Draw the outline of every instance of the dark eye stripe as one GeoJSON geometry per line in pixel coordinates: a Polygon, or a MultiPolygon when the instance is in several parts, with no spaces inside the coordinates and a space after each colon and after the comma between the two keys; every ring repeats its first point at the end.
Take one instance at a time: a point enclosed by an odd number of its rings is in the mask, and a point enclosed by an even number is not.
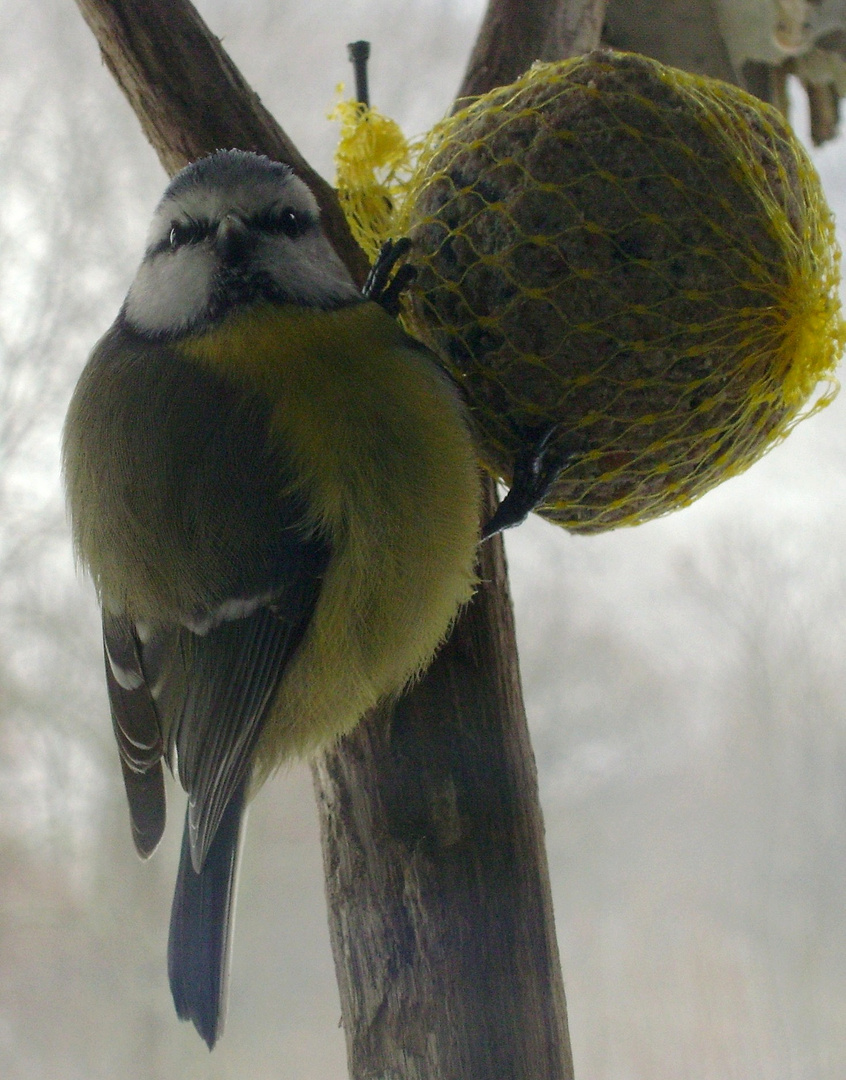
{"type": "MultiPolygon", "coordinates": [[[[273,235],[284,235],[294,240],[317,227],[318,223],[316,216],[307,211],[297,210],[291,207],[285,207],[281,209],[269,209],[252,216],[248,220],[249,226],[273,235]]],[[[215,227],[208,219],[189,219],[184,221],[172,220],[169,234],[154,247],[153,253],[161,251],[175,251],[185,246],[199,243],[211,235],[215,227]]]]}
{"type": "Polygon", "coordinates": [[[191,220],[183,222],[176,221],[172,222],[167,244],[172,249],[176,249],[187,244],[192,244],[200,242],[208,236],[211,230],[211,224],[205,220],[191,220]]]}
{"type": "Polygon", "coordinates": [[[297,211],[290,207],[286,207],[280,210],[270,210],[262,212],[251,219],[251,224],[257,228],[272,234],[283,235],[295,239],[303,235],[317,223],[313,216],[305,212],[297,211]]]}

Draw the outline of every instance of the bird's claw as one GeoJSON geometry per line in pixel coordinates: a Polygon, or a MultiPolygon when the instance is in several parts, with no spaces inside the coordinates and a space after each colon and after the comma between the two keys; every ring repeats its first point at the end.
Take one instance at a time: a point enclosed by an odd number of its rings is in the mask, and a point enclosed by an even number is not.
{"type": "Polygon", "coordinates": [[[417,274],[417,269],[407,264],[395,269],[397,264],[410,250],[412,243],[409,238],[403,237],[395,241],[389,239],[383,245],[370,271],[361,292],[366,298],[379,304],[394,318],[400,313],[400,296],[417,274]]]}
{"type": "Polygon", "coordinates": [[[549,443],[562,427],[557,422],[535,430],[531,439],[515,460],[512,483],[507,494],[482,530],[482,541],[486,540],[504,530],[521,524],[531,512],[542,505],[561,472],[573,459],[581,454],[583,448],[565,440],[552,448],[549,443]]]}

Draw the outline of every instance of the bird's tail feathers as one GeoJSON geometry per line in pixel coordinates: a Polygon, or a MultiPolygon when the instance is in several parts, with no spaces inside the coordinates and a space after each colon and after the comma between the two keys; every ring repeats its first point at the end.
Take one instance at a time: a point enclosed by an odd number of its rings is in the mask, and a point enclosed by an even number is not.
{"type": "Polygon", "coordinates": [[[222,1031],[225,1015],[229,952],[234,916],[234,898],[246,794],[250,777],[245,777],[234,794],[222,817],[200,872],[195,871],[192,864],[187,814],[171,916],[168,949],[168,973],[176,1011],[181,1020],[191,1020],[211,1050],[222,1031]]]}

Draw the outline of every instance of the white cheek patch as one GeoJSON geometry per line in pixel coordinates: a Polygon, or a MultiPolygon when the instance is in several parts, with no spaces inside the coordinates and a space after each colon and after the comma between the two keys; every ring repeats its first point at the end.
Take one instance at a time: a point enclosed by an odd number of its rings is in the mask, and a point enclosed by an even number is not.
{"type": "Polygon", "coordinates": [[[210,297],[215,261],[212,253],[197,245],[171,252],[163,250],[142,262],[126,298],[125,315],[130,325],[142,332],[157,334],[178,332],[198,320],[206,311],[210,297]]]}

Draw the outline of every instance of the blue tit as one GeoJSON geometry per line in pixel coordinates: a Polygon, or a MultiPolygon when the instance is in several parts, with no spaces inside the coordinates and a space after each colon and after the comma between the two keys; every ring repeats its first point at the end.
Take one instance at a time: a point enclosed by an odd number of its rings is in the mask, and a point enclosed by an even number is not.
{"type": "Polygon", "coordinates": [[[211,1048],[222,1030],[235,879],[246,801],[282,762],[322,747],[354,727],[368,709],[400,692],[424,669],[474,587],[481,483],[463,406],[431,353],[409,337],[383,309],[358,291],[321,229],[315,198],[289,168],[252,153],[220,151],[182,170],[171,182],[154,214],[145,254],[116,320],[95,348],[73,394],[64,428],[63,465],[75,552],[95,583],[102,610],[108,692],[135,844],[142,858],[154,852],[165,826],[164,760],[189,794],[170,928],[167,966],[177,1014],[191,1021],[211,1048]]]}

